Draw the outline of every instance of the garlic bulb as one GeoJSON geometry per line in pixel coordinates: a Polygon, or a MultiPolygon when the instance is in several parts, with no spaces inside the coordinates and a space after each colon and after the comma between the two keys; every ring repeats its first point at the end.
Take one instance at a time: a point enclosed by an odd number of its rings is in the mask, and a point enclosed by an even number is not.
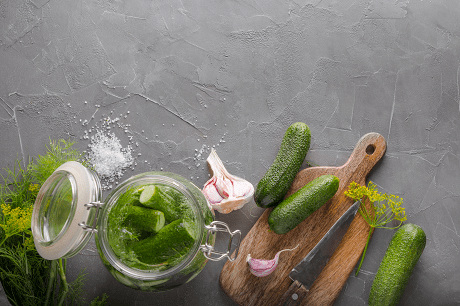
{"type": "Polygon", "coordinates": [[[276,254],[274,258],[270,260],[260,259],[256,259],[252,258],[249,253],[246,260],[249,266],[250,272],[254,275],[258,277],[263,277],[268,275],[273,272],[276,268],[278,264],[280,253],[286,251],[291,251],[297,248],[298,246],[298,244],[295,248],[291,249],[285,249],[278,252],[276,254]]]}
{"type": "Polygon", "coordinates": [[[239,209],[251,200],[255,189],[251,183],[243,179],[228,173],[219,157],[213,148],[207,160],[207,161],[213,175],[211,179],[206,182],[202,191],[213,209],[216,209],[218,212],[226,214],[234,210],[239,209]]]}

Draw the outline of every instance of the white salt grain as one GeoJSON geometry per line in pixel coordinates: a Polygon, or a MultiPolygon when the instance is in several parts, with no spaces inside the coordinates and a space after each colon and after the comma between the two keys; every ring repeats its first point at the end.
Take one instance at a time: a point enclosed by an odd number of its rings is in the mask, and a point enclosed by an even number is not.
{"type": "Polygon", "coordinates": [[[124,173],[125,169],[131,166],[133,162],[133,158],[131,154],[131,148],[130,146],[123,148],[119,140],[114,133],[105,134],[99,130],[95,135],[91,136],[91,140],[89,146],[89,151],[87,154],[87,158],[92,165],[102,181],[102,188],[107,189],[111,187],[114,182],[121,178],[124,173]]]}

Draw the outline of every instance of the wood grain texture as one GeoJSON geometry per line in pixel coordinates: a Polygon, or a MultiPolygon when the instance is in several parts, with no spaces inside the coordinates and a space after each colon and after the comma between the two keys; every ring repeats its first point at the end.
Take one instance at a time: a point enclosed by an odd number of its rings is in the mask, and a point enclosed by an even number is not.
{"type": "MultiPolygon", "coordinates": [[[[375,165],[383,156],[386,150],[386,142],[383,136],[377,133],[370,133],[363,136],[358,142],[346,163],[339,167],[311,167],[303,170],[298,173],[286,197],[293,193],[314,179],[325,174],[334,174],[340,179],[340,184],[337,192],[334,197],[295,228],[286,234],[279,235],[269,231],[268,216],[272,209],[267,209],[260,217],[242,241],[237,259],[233,262],[228,261],[222,269],[219,280],[222,290],[239,305],[277,305],[292,283],[288,275],[294,266],[301,261],[345,211],[352,205],[353,201],[345,196],[344,192],[352,181],[364,185],[368,174],[375,165]],[[246,256],[250,253],[252,258],[272,259],[279,250],[289,248],[295,248],[299,243],[299,247],[292,251],[281,253],[278,267],[273,273],[265,277],[259,278],[251,274],[246,262],[246,256]]],[[[342,288],[359,260],[365,245],[370,227],[361,216],[357,214],[345,236],[326,266],[312,286],[300,305],[332,305],[338,296],[342,288]]]]}

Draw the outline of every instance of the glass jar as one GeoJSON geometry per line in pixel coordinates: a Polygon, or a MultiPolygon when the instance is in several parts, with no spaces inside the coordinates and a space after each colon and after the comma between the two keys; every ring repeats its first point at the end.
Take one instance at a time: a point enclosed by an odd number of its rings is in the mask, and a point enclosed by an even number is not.
{"type": "Polygon", "coordinates": [[[94,172],[77,162],[67,162],[58,168],[47,180],[39,191],[34,207],[32,218],[32,229],[36,249],[43,258],[50,260],[74,256],[84,247],[94,232],[98,251],[103,263],[118,281],[132,288],[147,291],[165,291],[181,285],[189,281],[199,274],[209,260],[217,261],[226,258],[232,261],[237,257],[241,235],[240,231],[231,231],[225,223],[215,220],[214,213],[200,189],[180,175],[166,172],[147,172],[129,178],[112,191],[103,203],[100,181],[94,172]],[[214,246],[217,231],[229,233],[228,249],[224,252],[215,251],[214,246]],[[143,192],[150,194],[147,190],[155,190],[159,199],[146,201],[143,192]],[[157,214],[160,225],[154,226],[152,214],[157,214]],[[160,207],[155,203],[167,203],[166,208],[160,207]],[[236,252],[231,255],[232,244],[236,252]]]}

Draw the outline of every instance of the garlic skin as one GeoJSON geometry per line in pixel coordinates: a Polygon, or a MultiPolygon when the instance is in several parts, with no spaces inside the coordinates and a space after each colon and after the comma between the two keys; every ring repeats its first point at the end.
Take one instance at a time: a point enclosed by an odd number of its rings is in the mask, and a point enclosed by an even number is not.
{"type": "Polygon", "coordinates": [[[251,183],[243,179],[228,173],[219,157],[214,149],[212,149],[210,154],[207,159],[208,164],[212,173],[213,177],[206,182],[202,191],[212,208],[223,214],[227,214],[234,210],[239,209],[242,207],[252,199],[254,192],[254,188],[251,183]]]}
{"type": "Polygon", "coordinates": [[[252,258],[249,253],[246,260],[249,266],[250,272],[254,275],[258,277],[262,277],[266,276],[270,274],[275,270],[278,265],[279,257],[281,252],[287,251],[291,251],[297,248],[298,246],[298,244],[295,248],[291,249],[285,249],[280,251],[276,253],[275,257],[271,260],[257,259],[252,258]]]}

